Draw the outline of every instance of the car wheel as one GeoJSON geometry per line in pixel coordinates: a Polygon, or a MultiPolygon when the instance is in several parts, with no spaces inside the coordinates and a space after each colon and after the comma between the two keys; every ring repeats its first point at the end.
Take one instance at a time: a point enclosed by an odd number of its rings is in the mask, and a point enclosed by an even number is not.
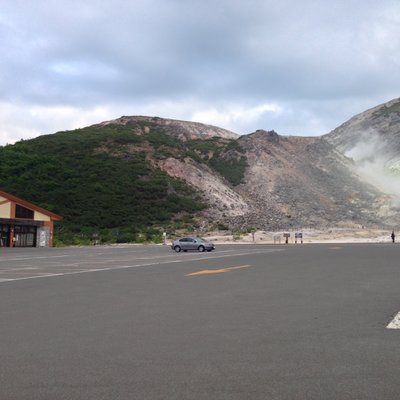
{"type": "Polygon", "coordinates": [[[180,252],[181,251],[181,247],[179,246],[175,246],[174,248],[175,252],[180,252]]]}
{"type": "Polygon", "coordinates": [[[204,252],[205,251],[205,247],[201,245],[201,246],[198,247],[198,251],[200,252],[204,252]]]}
{"type": "Polygon", "coordinates": [[[207,252],[211,252],[213,250],[209,249],[208,248],[207,252]]]}

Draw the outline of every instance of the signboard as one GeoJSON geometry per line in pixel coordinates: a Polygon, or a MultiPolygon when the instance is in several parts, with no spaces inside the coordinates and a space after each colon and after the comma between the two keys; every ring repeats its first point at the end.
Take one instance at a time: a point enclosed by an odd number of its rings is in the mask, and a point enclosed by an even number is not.
{"type": "Polygon", "coordinates": [[[303,243],[303,239],[302,241],[303,236],[301,232],[296,232],[295,235],[295,243],[297,243],[297,239],[300,239],[301,241],[301,243],[303,243]]]}
{"type": "Polygon", "coordinates": [[[41,247],[45,247],[49,246],[49,229],[47,228],[42,228],[38,229],[38,246],[41,247]]]}

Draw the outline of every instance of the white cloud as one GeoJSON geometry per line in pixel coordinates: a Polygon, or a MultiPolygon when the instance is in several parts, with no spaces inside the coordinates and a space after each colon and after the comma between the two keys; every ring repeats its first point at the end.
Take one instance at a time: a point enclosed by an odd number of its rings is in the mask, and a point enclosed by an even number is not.
{"type": "Polygon", "coordinates": [[[286,134],[321,134],[333,129],[353,115],[375,105],[399,96],[400,84],[396,79],[400,62],[400,3],[396,0],[339,0],[330,4],[311,0],[250,0],[246,2],[235,0],[195,0],[187,2],[170,0],[91,0],[47,1],[5,0],[0,13],[0,44],[3,52],[0,67],[0,101],[5,107],[0,112],[1,144],[22,137],[68,129],[122,115],[146,114],[201,121],[244,133],[260,128],[273,129],[286,134]],[[36,117],[29,113],[36,109],[36,117]]]}
{"type": "Polygon", "coordinates": [[[258,121],[268,113],[277,115],[282,112],[282,107],[276,104],[270,104],[266,103],[257,106],[248,108],[234,104],[227,105],[220,109],[212,108],[201,109],[197,111],[195,111],[190,119],[193,121],[219,126],[224,128],[238,131],[244,126],[254,125],[254,123],[258,121]]]}
{"type": "Polygon", "coordinates": [[[75,129],[80,128],[112,118],[111,110],[106,107],[98,107],[91,109],[76,108],[68,106],[56,106],[52,107],[44,106],[31,106],[24,104],[12,104],[0,103],[0,119],[2,122],[2,127],[0,131],[0,145],[11,144],[21,139],[29,139],[44,134],[53,133],[57,131],[75,129]]]}

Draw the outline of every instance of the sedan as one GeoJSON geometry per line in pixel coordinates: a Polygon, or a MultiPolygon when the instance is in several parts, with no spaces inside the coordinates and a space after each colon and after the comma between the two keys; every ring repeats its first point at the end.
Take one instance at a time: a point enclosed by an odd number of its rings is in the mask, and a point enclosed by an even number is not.
{"type": "Polygon", "coordinates": [[[210,252],[216,248],[213,243],[208,242],[201,238],[193,237],[183,237],[185,238],[178,239],[173,241],[171,247],[174,251],[178,252],[183,251],[185,252],[189,250],[196,250],[202,252],[206,251],[210,252]]]}

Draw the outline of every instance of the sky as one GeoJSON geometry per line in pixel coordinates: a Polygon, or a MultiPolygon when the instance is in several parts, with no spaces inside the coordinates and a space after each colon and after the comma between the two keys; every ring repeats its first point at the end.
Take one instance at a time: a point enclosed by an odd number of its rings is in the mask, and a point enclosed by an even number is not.
{"type": "Polygon", "coordinates": [[[201,122],[218,126],[243,135],[259,129],[274,130],[280,134],[311,136],[328,133],[353,116],[370,108],[400,96],[400,0],[214,0],[1,0],[0,12],[0,146],[46,134],[79,128],[127,115],[145,115],[201,122]]]}

